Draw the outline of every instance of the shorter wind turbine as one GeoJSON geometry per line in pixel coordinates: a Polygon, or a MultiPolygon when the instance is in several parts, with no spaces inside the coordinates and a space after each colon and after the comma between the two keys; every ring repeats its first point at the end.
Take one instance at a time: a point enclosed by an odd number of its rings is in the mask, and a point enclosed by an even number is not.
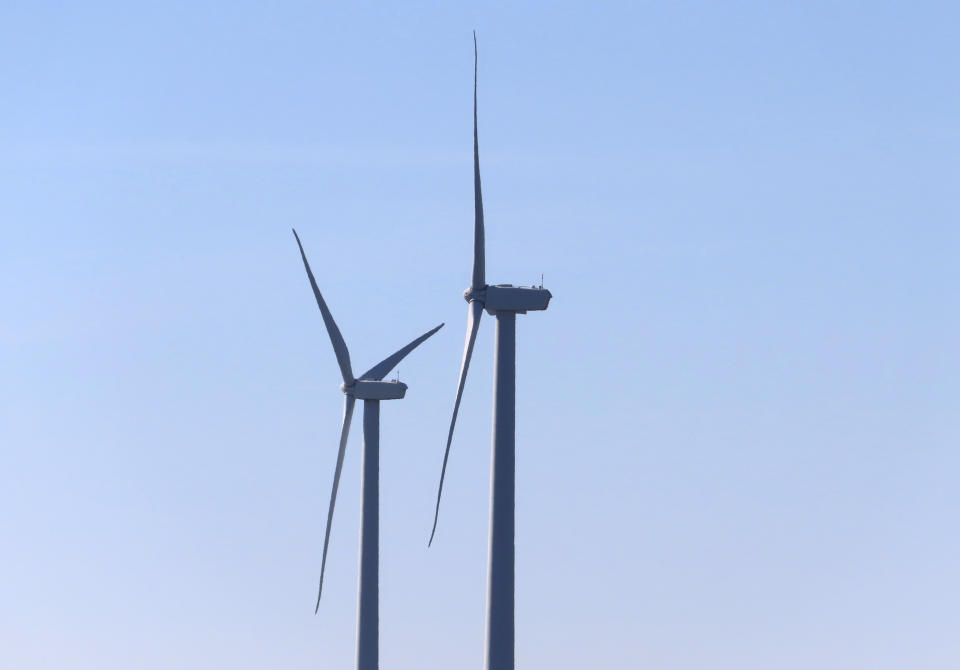
{"type": "Polygon", "coordinates": [[[376,670],[378,666],[378,576],[379,541],[379,404],[381,400],[402,399],[408,387],[398,380],[383,381],[384,377],[410,352],[442,327],[443,323],[422,335],[356,378],[353,374],[346,344],[319,289],[295,229],[294,231],[305,268],[343,376],[342,390],[346,396],[344,414],[326,526],[316,611],[319,607],[333,515],[352,415],[356,398],[364,400],[363,436],[364,442],[361,475],[362,496],[357,648],[357,670],[376,670]]]}

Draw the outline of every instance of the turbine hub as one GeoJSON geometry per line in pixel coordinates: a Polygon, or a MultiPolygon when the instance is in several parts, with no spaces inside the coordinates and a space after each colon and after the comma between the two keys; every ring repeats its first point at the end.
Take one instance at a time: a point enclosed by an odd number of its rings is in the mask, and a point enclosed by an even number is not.
{"type": "Polygon", "coordinates": [[[469,288],[463,292],[463,296],[466,302],[478,301],[485,304],[486,298],[486,286],[483,287],[479,289],[469,288]]]}

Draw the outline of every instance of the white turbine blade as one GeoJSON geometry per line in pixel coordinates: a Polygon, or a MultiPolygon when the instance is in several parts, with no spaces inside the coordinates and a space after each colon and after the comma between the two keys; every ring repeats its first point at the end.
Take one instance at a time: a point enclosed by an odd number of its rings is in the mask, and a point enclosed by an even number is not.
{"type": "Polygon", "coordinates": [[[407,355],[420,344],[439,330],[445,324],[441,324],[417,338],[360,376],[360,379],[377,380],[381,380],[407,355]]]}
{"type": "Polygon", "coordinates": [[[354,380],[348,351],[344,340],[321,294],[307,259],[298,235],[294,229],[293,231],[297,241],[307,274],[334,350],[345,384],[350,385],[354,380]]]}
{"type": "Polygon", "coordinates": [[[323,582],[333,514],[345,452],[355,401],[355,397],[347,395],[345,399],[344,414],[340,441],[333,481],[332,489],[327,519],[322,558],[321,573],[315,614],[319,609],[319,605],[322,592],[323,582]]]}
{"type": "Polygon", "coordinates": [[[474,30],[475,58],[474,106],[474,179],[475,201],[475,223],[474,258],[471,288],[479,291],[485,284],[485,245],[484,224],[481,185],[478,144],[477,115],[477,65],[478,61],[476,35],[474,30]]]}
{"type": "Polygon", "coordinates": [[[437,498],[434,521],[428,546],[431,544],[436,530],[443,485],[453,434],[469,365],[483,310],[483,304],[478,301],[471,301],[469,305],[467,332],[464,351],[460,371],[455,403],[445,450],[437,498]]]}

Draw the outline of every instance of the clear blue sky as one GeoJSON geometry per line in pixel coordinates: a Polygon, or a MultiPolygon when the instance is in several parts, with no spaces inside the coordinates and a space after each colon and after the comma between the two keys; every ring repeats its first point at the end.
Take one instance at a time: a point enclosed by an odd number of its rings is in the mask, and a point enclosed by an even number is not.
{"type": "Polygon", "coordinates": [[[5,3],[0,20],[0,667],[21,669],[349,668],[353,662],[357,566],[360,434],[352,435],[334,527],[326,593],[317,617],[313,604],[342,403],[338,371],[289,228],[296,226],[359,370],[442,320],[448,326],[400,366],[408,397],[383,406],[381,608],[383,668],[479,668],[482,659],[493,329],[482,327],[454,445],[436,543],[426,546],[462,343],[471,246],[471,29],[480,41],[480,125],[487,222],[487,277],[493,282],[532,283],[543,274],[555,297],[548,312],[520,317],[518,332],[518,669],[952,669],[960,666],[960,487],[960,198],[960,54],[956,3],[833,2],[428,4],[388,9],[373,3],[5,3]]]}

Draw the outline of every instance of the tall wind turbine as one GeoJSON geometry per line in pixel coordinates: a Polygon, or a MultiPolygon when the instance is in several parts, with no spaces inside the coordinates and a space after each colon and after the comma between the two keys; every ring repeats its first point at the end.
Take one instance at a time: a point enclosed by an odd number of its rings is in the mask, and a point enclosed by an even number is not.
{"type": "Polygon", "coordinates": [[[294,230],[306,272],[331,341],[343,378],[341,389],[345,395],[344,415],[326,525],[316,611],[318,612],[323,583],[332,520],[354,404],[357,398],[364,400],[362,475],[361,479],[362,497],[357,647],[357,670],[378,670],[378,623],[379,493],[379,421],[381,400],[403,399],[408,386],[397,380],[383,381],[384,377],[411,351],[441,328],[442,324],[420,336],[357,378],[353,374],[346,344],[321,294],[297,234],[294,230]]]}
{"type": "Polygon", "coordinates": [[[493,425],[486,646],[485,667],[489,670],[514,670],[514,581],[515,477],[515,332],[517,314],[546,309],[552,296],[543,286],[535,287],[514,286],[509,284],[488,285],[485,280],[484,224],[479,163],[477,120],[477,46],[474,32],[475,60],[474,95],[474,179],[475,203],[474,254],[471,286],[462,295],[469,305],[466,338],[452,418],[450,424],[439,485],[434,522],[430,540],[431,545],[436,530],[440,501],[453,433],[480,320],[484,310],[496,318],[494,386],[495,391],[493,425]]]}

